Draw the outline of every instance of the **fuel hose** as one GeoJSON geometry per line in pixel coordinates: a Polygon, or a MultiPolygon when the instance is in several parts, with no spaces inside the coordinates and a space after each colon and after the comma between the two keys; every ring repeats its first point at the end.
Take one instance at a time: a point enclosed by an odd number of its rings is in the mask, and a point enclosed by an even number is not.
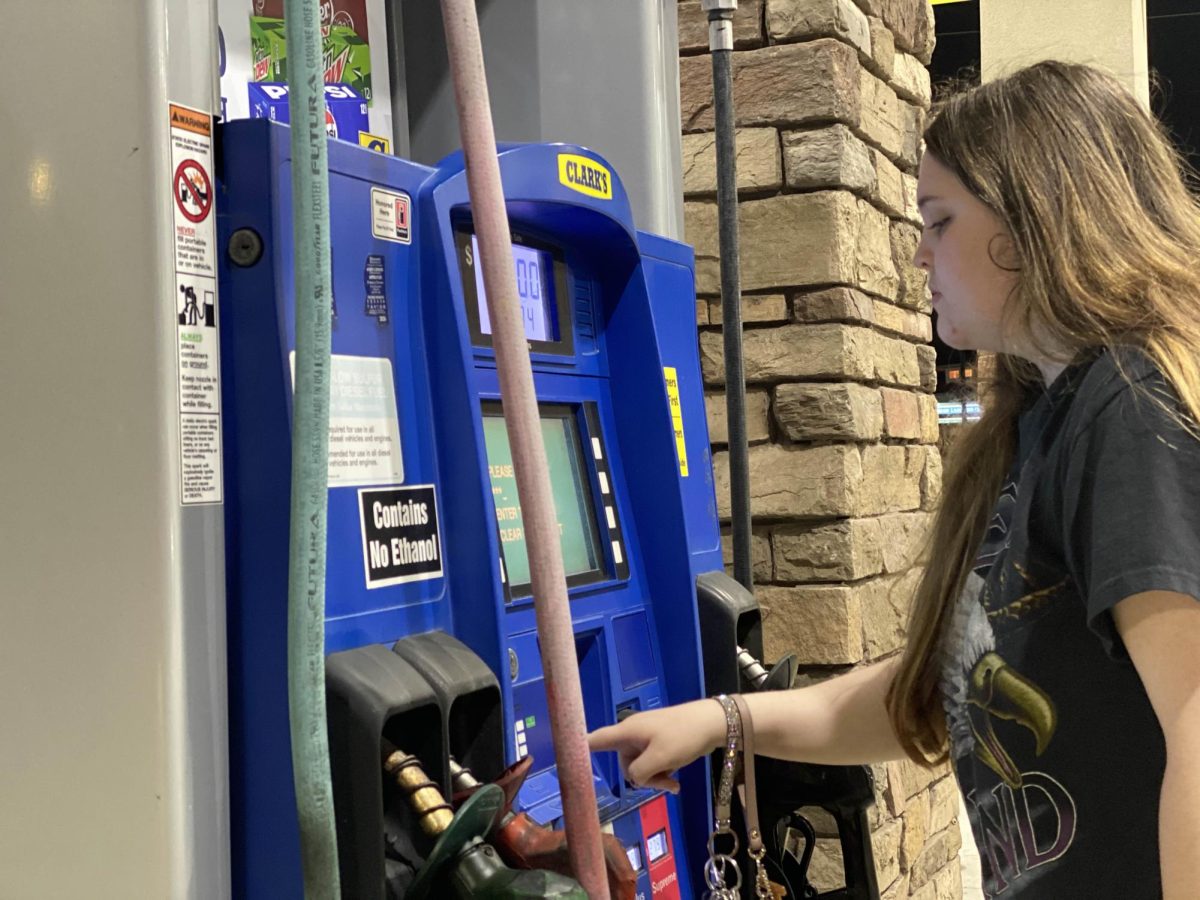
{"type": "Polygon", "coordinates": [[[581,687],[557,522],[521,310],[517,296],[515,271],[484,67],[479,25],[474,0],[442,0],[441,6],[458,113],[473,220],[479,247],[505,421],[509,438],[528,549],[532,590],[569,854],[574,875],[592,900],[608,900],[609,894],[582,699],[581,687]]]}
{"type": "Polygon", "coordinates": [[[331,327],[331,292],[327,149],[322,48],[317,0],[285,0],[285,22],[288,58],[296,339],[292,439],[287,642],[290,737],[305,896],[311,900],[338,900],[340,888],[325,703],[325,598],[328,441],[331,327]]]}

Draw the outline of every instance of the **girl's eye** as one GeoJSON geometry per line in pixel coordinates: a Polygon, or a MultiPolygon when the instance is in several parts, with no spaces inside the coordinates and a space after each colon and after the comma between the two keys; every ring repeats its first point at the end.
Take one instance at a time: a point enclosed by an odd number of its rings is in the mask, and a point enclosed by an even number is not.
{"type": "Polygon", "coordinates": [[[951,217],[947,216],[933,223],[928,228],[935,233],[940,234],[949,222],[951,217]]]}

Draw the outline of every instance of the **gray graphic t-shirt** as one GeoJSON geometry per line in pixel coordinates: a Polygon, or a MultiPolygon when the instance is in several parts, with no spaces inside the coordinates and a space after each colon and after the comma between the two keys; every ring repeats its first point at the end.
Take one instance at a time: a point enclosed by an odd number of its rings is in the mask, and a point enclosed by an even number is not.
{"type": "Polygon", "coordinates": [[[1106,352],[1069,368],[1020,418],[1017,459],[998,501],[985,541],[953,614],[943,647],[942,685],[954,767],[964,793],[980,854],[987,896],[1029,900],[1161,898],[1157,819],[1166,752],[1161,729],[1113,624],[1111,608],[1127,596],[1151,589],[1173,590],[1200,598],[1200,442],[1179,427],[1166,410],[1177,401],[1163,379],[1143,355],[1124,351],[1116,359],[1106,352]]]}

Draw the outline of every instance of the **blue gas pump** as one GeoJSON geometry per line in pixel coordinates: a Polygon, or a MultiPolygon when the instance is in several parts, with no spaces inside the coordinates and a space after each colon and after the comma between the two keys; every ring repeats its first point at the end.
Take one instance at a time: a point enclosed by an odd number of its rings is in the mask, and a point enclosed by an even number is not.
{"type": "MultiPolygon", "coordinates": [[[[563,814],[549,731],[519,506],[512,477],[461,155],[429,168],[332,141],[329,154],[333,257],[330,472],[326,635],[331,747],[343,885],[356,896],[379,896],[421,846],[396,836],[411,825],[382,780],[378,751],[383,739],[416,756],[448,795],[451,758],[486,782],[526,755],[534,762],[515,804],[537,822],[553,826],[563,814]]],[[[500,162],[514,241],[512,247],[555,496],[589,729],[632,712],[701,697],[705,688],[696,597],[697,578],[722,568],[694,319],[693,258],[689,247],[635,230],[621,179],[597,154],[564,144],[502,147],[500,162]]],[[[241,897],[299,896],[300,871],[289,755],[285,671],[287,527],[292,350],[289,147],[284,126],[256,120],[224,126],[220,167],[221,239],[230,249],[221,291],[225,378],[232,795],[235,889],[241,897]]],[[[680,796],[630,787],[609,754],[592,760],[600,817],[621,840],[645,897],[691,897],[710,822],[708,769],[702,762],[684,771],[680,796]]]]}
{"type": "MultiPolygon", "coordinates": [[[[589,728],[599,727],[629,713],[703,695],[703,681],[695,602],[695,580],[700,571],[721,566],[694,323],[694,289],[690,248],[636,232],[621,182],[602,159],[579,148],[539,145],[503,149],[500,164],[514,237],[514,259],[558,514],[589,728]]],[[[431,371],[462,370],[463,376],[434,385],[436,407],[466,433],[459,441],[484,451],[478,458],[445,443],[444,479],[470,508],[471,543],[483,548],[470,586],[453,592],[453,605],[472,621],[482,611],[502,622],[501,665],[508,667],[505,701],[510,754],[532,754],[537,762],[518,800],[540,822],[555,823],[562,813],[553,762],[520,515],[499,406],[498,389],[461,157],[446,159],[422,192],[421,216],[435,238],[424,247],[426,275],[438,281],[430,295],[454,299],[429,306],[430,333],[448,337],[430,348],[431,371]],[[479,598],[491,595],[491,606],[482,610],[479,598]]],[[[680,799],[626,786],[612,756],[593,766],[599,809],[640,862],[644,890],[691,896],[687,857],[703,846],[709,797],[704,768],[694,766],[680,799]]]]}

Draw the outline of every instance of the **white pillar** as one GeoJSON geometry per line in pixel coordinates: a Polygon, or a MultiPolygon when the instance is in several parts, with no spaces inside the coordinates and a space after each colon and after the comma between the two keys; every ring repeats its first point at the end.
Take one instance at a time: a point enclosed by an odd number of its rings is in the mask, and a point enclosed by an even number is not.
{"type": "Polygon", "coordinates": [[[169,102],[210,113],[216,103],[216,10],[214,0],[124,0],[118,3],[1,2],[4,30],[5,99],[0,138],[0,897],[39,900],[73,897],[225,900],[231,896],[222,506],[182,504],[180,348],[169,102]],[[46,65],[46,36],[54,39],[53,65],[46,65]]]}
{"type": "Polygon", "coordinates": [[[1094,65],[1111,71],[1148,107],[1149,101],[1146,13],[1146,0],[1061,0],[1055,3],[1044,0],[980,0],[981,54],[981,73],[984,82],[1043,59],[1057,59],[1094,65]]]}

